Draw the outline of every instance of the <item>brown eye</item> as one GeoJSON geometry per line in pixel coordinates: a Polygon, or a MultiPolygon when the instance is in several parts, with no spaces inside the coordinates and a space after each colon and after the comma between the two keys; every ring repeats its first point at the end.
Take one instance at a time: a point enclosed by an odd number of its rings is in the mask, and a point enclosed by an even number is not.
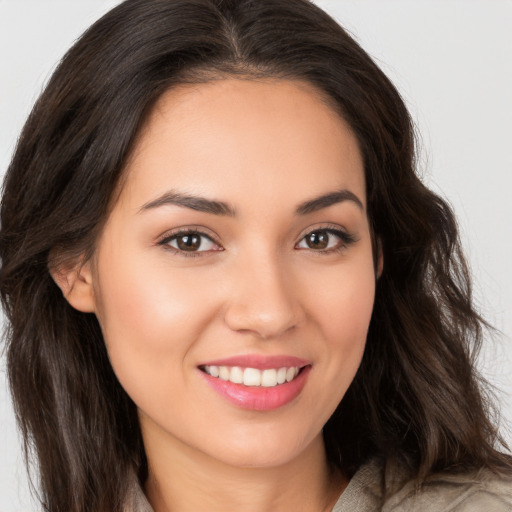
{"type": "Polygon", "coordinates": [[[197,252],[198,253],[214,250],[218,250],[217,245],[208,236],[203,233],[192,231],[177,233],[168,237],[159,244],[163,245],[167,245],[178,252],[189,253],[197,252]]]}
{"type": "Polygon", "coordinates": [[[324,231],[317,231],[308,234],[305,238],[307,244],[309,248],[314,249],[324,249],[328,247],[330,235],[324,231]]]}
{"type": "Polygon", "coordinates": [[[201,237],[196,234],[188,234],[186,235],[180,235],[176,237],[177,245],[180,250],[189,251],[195,251],[199,249],[201,245],[201,237]]]}
{"type": "Polygon", "coordinates": [[[321,253],[329,253],[346,248],[355,242],[355,238],[350,234],[338,229],[328,228],[330,229],[319,229],[312,231],[305,235],[296,247],[299,249],[309,249],[321,253]]]}

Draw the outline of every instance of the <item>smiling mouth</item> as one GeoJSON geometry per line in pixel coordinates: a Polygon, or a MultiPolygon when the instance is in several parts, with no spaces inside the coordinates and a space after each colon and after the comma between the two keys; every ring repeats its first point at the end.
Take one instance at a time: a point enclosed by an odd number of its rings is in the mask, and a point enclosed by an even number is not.
{"type": "Polygon", "coordinates": [[[261,370],[249,367],[207,365],[198,367],[200,370],[214,378],[225,381],[250,387],[264,387],[269,388],[274,387],[291,382],[298,376],[305,367],[292,366],[261,370]]]}

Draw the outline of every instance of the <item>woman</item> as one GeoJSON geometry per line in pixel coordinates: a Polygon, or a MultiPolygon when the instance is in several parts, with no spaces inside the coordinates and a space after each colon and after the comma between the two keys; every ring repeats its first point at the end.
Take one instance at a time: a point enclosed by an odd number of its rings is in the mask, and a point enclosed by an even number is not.
{"type": "Polygon", "coordinates": [[[488,415],[471,358],[471,348],[481,341],[481,321],[471,304],[469,277],[459,248],[454,217],[445,203],[421,184],[414,173],[414,139],[408,112],[394,87],[357,44],[326,14],[306,1],[127,0],[91,27],[63,59],[27,122],[6,177],[1,215],[2,299],[11,326],[7,337],[9,375],[21,430],[38,457],[43,502],[49,511],[116,510],[337,510],[509,510],[511,458],[499,451],[500,438],[488,415]]]}

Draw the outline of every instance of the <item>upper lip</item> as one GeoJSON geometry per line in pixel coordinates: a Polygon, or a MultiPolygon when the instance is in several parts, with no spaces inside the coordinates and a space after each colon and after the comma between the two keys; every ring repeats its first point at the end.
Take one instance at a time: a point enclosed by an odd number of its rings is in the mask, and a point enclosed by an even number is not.
{"type": "Polygon", "coordinates": [[[245,354],[247,355],[234,356],[226,358],[209,361],[197,365],[201,367],[208,366],[223,366],[249,368],[253,368],[262,370],[279,368],[284,367],[298,367],[300,368],[311,364],[311,362],[297,357],[286,355],[273,355],[245,354]]]}

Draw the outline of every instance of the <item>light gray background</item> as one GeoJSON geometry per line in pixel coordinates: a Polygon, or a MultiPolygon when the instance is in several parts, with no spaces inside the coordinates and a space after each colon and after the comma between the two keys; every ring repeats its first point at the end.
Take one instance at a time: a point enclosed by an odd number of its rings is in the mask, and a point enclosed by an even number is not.
{"type": "MultiPolygon", "coordinates": [[[[486,345],[481,362],[484,373],[501,391],[501,407],[504,416],[510,423],[512,416],[512,201],[512,1],[506,0],[321,0],[318,4],[329,12],[354,35],[396,84],[407,102],[422,134],[421,168],[427,183],[452,203],[459,218],[463,240],[475,277],[476,300],[483,313],[504,334],[486,345]]],[[[0,0],[0,174],[5,171],[19,131],[30,108],[59,58],[85,28],[118,2],[113,0],[0,0]]],[[[39,510],[29,492],[5,381],[4,358],[0,362],[0,512],[26,512],[39,510]]],[[[509,430],[504,432],[510,442],[512,438],[509,430]]]]}

